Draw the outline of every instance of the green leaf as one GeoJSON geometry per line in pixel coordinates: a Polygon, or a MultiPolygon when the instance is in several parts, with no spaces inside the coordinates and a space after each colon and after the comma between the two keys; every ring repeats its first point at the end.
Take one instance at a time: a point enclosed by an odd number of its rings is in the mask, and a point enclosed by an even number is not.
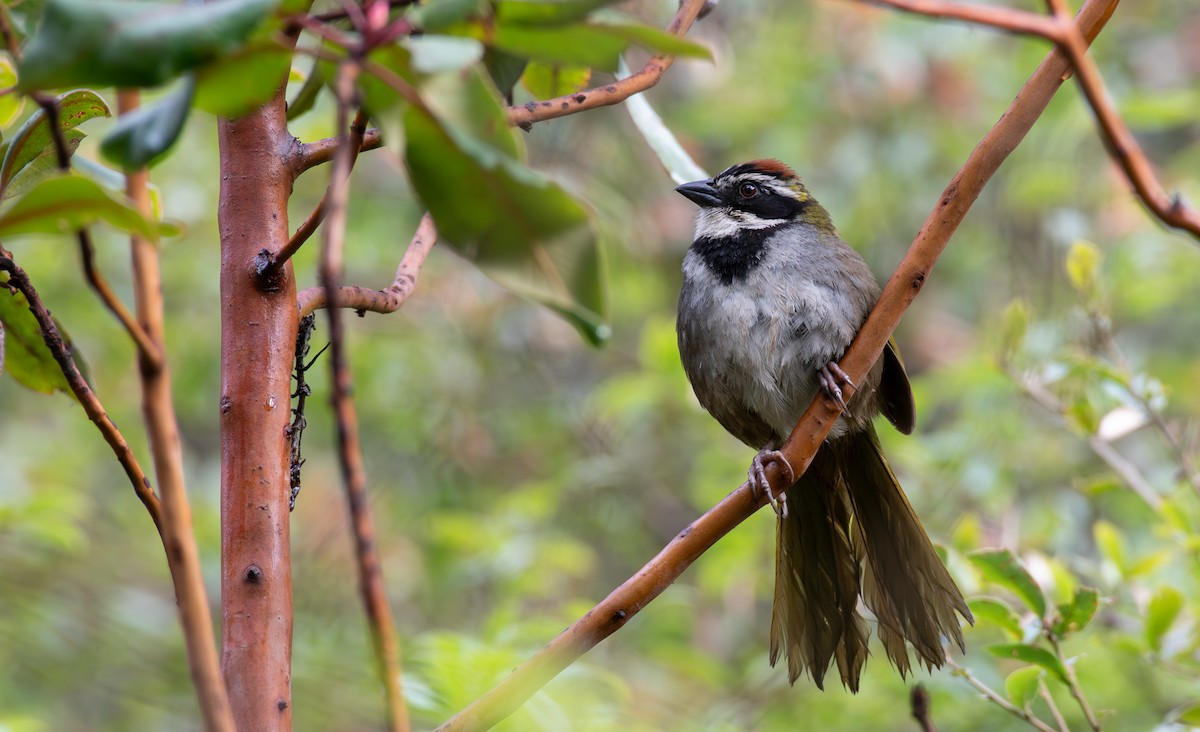
{"type": "Polygon", "coordinates": [[[1089,297],[1094,294],[1096,277],[1101,259],[1101,254],[1099,250],[1094,244],[1081,240],[1073,243],[1067,255],[1065,265],[1068,278],[1074,288],[1082,295],[1089,297]]]}
{"type": "MultiPolygon", "coordinates": [[[[13,175],[4,188],[1,198],[5,200],[23,195],[40,181],[49,176],[61,173],[57,152],[52,144],[45,148],[13,175]]],[[[71,163],[74,168],[79,159],[74,157],[74,153],[87,135],[77,128],[63,132],[64,142],[71,157],[71,163]]]]}
{"type": "Polygon", "coordinates": [[[149,222],[123,201],[111,196],[94,181],[74,175],[67,175],[42,181],[27,194],[0,213],[0,238],[27,233],[62,233],[76,230],[102,220],[121,230],[138,234],[150,239],[157,239],[160,234],[171,235],[173,227],[149,222]]]}
{"type": "Polygon", "coordinates": [[[547,27],[516,25],[499,25],[479,34],[490,45],[507,52],[551,65],[579,66],[610,71],[616,71],[619,56],[633,43],[660,53],[699,58],[711,58],[711,52],[705,47],[661,30],[632,23],[610,24],[593,23],[558,27],[547,27]]]}
{"type": "Polygon", "coordinates": [[[8,374],[29,389],[48,394],[57,390],[72,393],[66,379],[43,339],[38,322],[29,309],[27,300],[22,293],[10,293],[5,287],[0,287],[0,323],[3,327],[3,342],[4,366],[8,374]]]}
{"type": "Polygon", "coordinates": [[[1023,344],[1028,330],[1030,319],[1030,312],[1028,306],[1022,298],[1016,298],[1009,303],[1002,315],[1001,355],[1010,356],[1019,351],[1023,344]]]}
{"type": "Polygon", "coordinates": [[[1023,631],[1019,617],[1007,604],[1000,600],[987,597],[975,597],[967,603],[974,617],[981,622],[995,625],[1014,637],[1015,640],[1023,637],[1023,631]]]}
{"type": "Polygon", "coordinates": [[[1066,669],[1062,662],[1053,654],[1046,650],[1029,644],[1019,643],[987,645],[986,650],[998,658],[1015,659],[1027,663],[1033,664],[1045,670],[1061,682],[1070,685],[1066,669]]]}
{"type": "Polygon", "coordinates": [[[1145,635],[1147,643],[1154,651],[1162,651],[1162,640],[1173,624],[1183,608],[1183,597],[1181,593],[1172,587],[1164,586],[1155,591],[1147,606],[1145,624],[1145,635]]]}
{"type": "Polygon", "coordinates": [[[1099,596],[1095,589],[1085,586],[1081,586],[1076,589],[1072,602],[1058,605],[1058,612],[1059,616],[1053,627],[1053,631],[1058,637],[1062,638],[1081,630],[1089,624],[1097,612],[1099,605],[1099,596]]]}
{"type": "MultiPolygon", "coordinates": [[[[625,105],[635,125],[677,185],[708,178],[708,174],[693,160],[653,108],[644,94],[636,94],[626,100],[625,105]]],[[[618,76],[622,78],[628,75],[628,70],[622,58],[618,70],[618,76]]]]}
{"type": "Polygon", "coordinates": [[[1125,546],[1123,537],[1117,527],[1109,522],[1100,519],[1093,526],[1094,539],[1101,554],[1114,565],[1121,574],[1125,574],[1127,563],[1125,546]]]}
{"type": "Polygon", "coordinates": [[[582,20],[595,9],[614,4],[619,0],[501,0],[494,3],[496,19],[502,23],[517,23],[529,25],[559,25],[582,20]]]}
{"type": "Polygon", "coordinates": [[[287,105],[286,119],[290,122],[298,118],[312,109],[320,92],[324,88],[326,81],[322,67],[319,62],[314,64],[303,84],[294,97],[287,105]]]}
{"type": "Polygon", "coordinates": [[[971,553],[969,557],[986,579],[1007,589],[1019,598],[1041,618],[1045,619],[1046,609],[1046,601],[1041,589],[1013,553],[1007,549],[988,549],[971,553]]]}
{"type": "Polygon", "coordinates": [[[527,66],[527,60],[523,58],[489,47],[484,50],[483,61],[484,65],[494,84],[508,103],[512,104],[512,92],[515,85],[520,79],[527,66]]]}
{"type": "Polygon", "coordinates": [[[436,80],[438,94],[428,94],[433,108],[409,106],[404,115],[406,142],[405,158],[413,185],[436,221],[441,238],[502,285],[557,312],[577,327],[591,343],[598,344],[608,337],[605,294],[602,286],[600,252],[590,212],[554,182],[519,163],[520,145],[507,124],[504,107],[478,68],[436,80]],[[457,78],[462,87],[452,94],[447,82],[457,78]]]}
{"type": "MultiPolygon", "coordinates": [[[[25,96],[14,91],[0,96],[0,128],[6,128],[14,122],[19,116],[24,107],[25,96]]],[[[0,58],[0,88],[8,89],[14,87],[17,83],[17,75],[11,61],[7,58],[0,58]]]]}
{"type": "Polygon", "coordinates": [[[242,116],[257,108],[273,96],[285,79],[291,64],[291,53],[272,41],[266,40],[253,43],[197,71],[194,106],[214,115],[235,118],[242,116]]]}
{"type": "Polygon", "coordinates": [[[537,99],[546,99],[568,95],[586,88],[591,77],[591,71],[588,67],[550,66],[537,62],[532,62],[527,65],[521,78],[522,85],[537,99]]]}
{"type": "Polygon", "coordinates": [[[101,142],[100,149],[103,156],[114,163],[128,170],[133,170],[148,166],[165,156],[178,138],[188,118],[195,87],[194,75],[188,74],[178,88],[166,95],[119,118],[114,126],[101,142]]]}
{"type": "MultiPolygon", "coordinates": [[[[12,178],[24,167],[44,152],[48,151],[55,154],[53,136],[44,110],[39,107],[12,137],[0,165],[0,190],[4,189],[12,178]]],[[[87,120],[98,117],[107,117],[111,114],[107,105],[99,95],[89,90],[83,89],[64,93],[55,99],[59,117],[58,126],[63,133],[74,129],[87,120]]],[[[76,146],[82,137],[75,139],[76,146]]]]}
{"type": "Polygon", "coordinates": [[[1200,702],[1192,702],[1177,711],[1174,720],[1178,723],[1195,727],[1200,726],[1200,702]]]}
{"type": "Polygon", "coordinates": [[[240,48],[276,4],[276,0],[220,0],[197,5],[140,2],[133,0],[48,0],[42,24],[27,46],[21,66],[20,83],[24,91],[87,84],[139,87],[157,86],[240,48]]]}
{"type": "Polygon", "coordinates": [[[486,3],[482,0],[433,0],[415,7],[411,12],[409,16],[416,26],[427,32],[438,32],[463,22],[469,18],[482,16],[486,11],[486,3]]]}
{"type": "Polygon", "coordinates": [[[1039,666],[1025,666],[1014,671],[1005,678],[1005,692],[1011,702],[1020,709],[1025,709],[1033,700],[1036,696],[1038,691],[1038,685],[1042,677],[1043,671],[1039,666]]]}

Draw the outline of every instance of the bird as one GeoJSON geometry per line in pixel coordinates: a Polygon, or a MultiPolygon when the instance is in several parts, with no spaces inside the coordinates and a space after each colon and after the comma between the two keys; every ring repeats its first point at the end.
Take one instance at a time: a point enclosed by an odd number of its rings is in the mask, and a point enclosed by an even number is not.
{"type": "Polygon", "coordinates": [[[911,670],[906,642],[929,671],[946,663],[945,642],[966,648],[957,614],[973,625],[974,620],[962,594],[937,553],[883,453],[873,421],[881,413],[899,432],[910,435],[915,425],[914,401],[905,368],[893,339],[859,386],[837,364],[879,297],[880,287],[862,256],[839,237],[829,214],[787,164],[769,158],[733,165],[712,178],[686,183],[674,189],[698,206],[694,238],[682,262],[683,282],[678,303],[677,336],[682,365],[700,404],[731,434],[758,452],[749,470],[751,486],[777,508],[776,573],[770,632],[770,664],[786,658],[789,684],[807,673],[821,690],[828,670],[836,662],[843,686],[855,693],[868,652],[869,628],[859,608],[859,598],[877,620],[877,633],[887,657],[904,678],[911,670]],[[797,479],[779,449],[819,391],[844,409],[806,472],[797,479]],[[783,497],[771,495],[764,468],[773,461],[794,481],[783,497]],[[855,387],[847,401],[842,386],[855,387]]]}

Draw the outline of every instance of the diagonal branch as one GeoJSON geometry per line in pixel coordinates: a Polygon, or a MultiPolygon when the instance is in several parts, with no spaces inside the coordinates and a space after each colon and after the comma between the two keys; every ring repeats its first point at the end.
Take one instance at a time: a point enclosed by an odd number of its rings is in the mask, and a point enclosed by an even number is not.
{"type": "MultiPolygon", "coordinates": [[[[380,675],[386,695],[390,729],[394,732],[407,732],[410,727],[402,690],[398,643],[383,577],[374,522],[370,511],[366,472],[362,456],[355,405],[352,396],[351,372],[345,350],[344,326],[339,308],[328,308],[330,339],[331,401],[335,417],[340,466],[352,524],[361,592],[380,675]]],[[[335,301],[343,268],[343,254],[349,192],[349,179],[359,145],[350,135],[335,153],[328,192],[328,222],[324,230],[319,269],[322,288],[327,301],[335,301]]],[[[338,102],[338,129],[346,129],[348,107],[352,104],[355,80],[361,69],[355,62],[344,62],[338,70],[334,88],[338,102]]]]}
{"type": "MultiPolygon", "coordinates": [[[[596,606],[489,691],[438,728],[441,732],[487,729],[508,716],[563,669],[620,627],[662,592],[704,551],[760,508],[764,500],[755,499],[748,484],[744,484],[678,534],[659,554],[596,606]]],[[[1064,80],[1068,65],[1061,51],[1055,50],[1042,63],[989,133],[980,142],[943,193],[840,365],[858,384],[881,353],[900,318],[923,285],[932,266],[990,177],[1030,130],[1064,80]]],[[[832,401],[819,396],[810,406],[781,450],[798,473],[806,469],[840,412],[832,401]]],[[[1080,24],[1087,38],[1094,38],[1114,10],[1117,0],[1088,0],[1080,14],[1080,24]]],[[[781,472],[773,465],[767,470],[776,496],[789,488],[781,472]]]]}
{"type": "MultiPolygon", "coordinates": [[[[524,105],[512,106],[507,109],[509,123],[527,130],[536,122],[562,117],[590,109],[617,104],[634,95],[655,86],[674,62],[675,56],[664,54],[656,54],[638,72],[610,84],[547,100],[532,101],[524,105]]],[[[676,14],[667,27],[667,31],[681,37],[687,33],[705,6],[706,0],[683,0],[676,14]]]]}
{"type": "MultiPolygon", "coordinates": [[[[26,273],[12,258],[11,254],[0,246],[0,271],[9,272],[9,280],[4,284],[21,292],[25,297],[31,312],[38,322],[45,342],[76,398],[91,421],[95,424],[123,467],[136,494],[146,508],[160,535],[163,530],[162,508],[158,497],[124,437],[109,417],[102,404],[78,369],[52,317],[26,273]]],[[[3,291],[0,296],[8,296],[3,291]]]]}
{"type": "MultiPolygon", "coordinates": [[[[361,313],[367,311],[385,314],[394,312],[404,305],[415,289],[420,270],[427,255],[437,240],[437,230],[428,212],[423,217],[397,269],[394,280],[389,286],[381,290],[374,290],[356,285],[338,286],[336,293],[336,307],[353,309],[361,313]]],[[[304,289],[297,296],[300,318],[328,306],[327,291],[321,287],[304,289]]]]}

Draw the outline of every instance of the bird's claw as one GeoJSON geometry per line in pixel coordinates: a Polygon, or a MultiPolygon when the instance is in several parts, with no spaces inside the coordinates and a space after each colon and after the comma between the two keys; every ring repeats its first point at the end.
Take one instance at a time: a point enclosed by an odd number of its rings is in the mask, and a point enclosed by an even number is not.
{"type": "Polygon", "coordinates": [[[845,384],[857,390],[857,386],[836,361],[831,361],[817,370],[818,381],[822,391],[839,405],[847,417],[851,416],[840,385],[845,384]]]}
{"type": "Polygon", "coordinates": [[[766,466],[772,463],[778,464],[785,473],[789,485],[795,482],[795,473],[790,464],[780,451],[764,449],[757,453],[748,472],[749,481],[753,494],[756,499],[765,494],[769,503],[780,518],[787,518],[788,513],[785,493],[775,497],[766,474],[766,466]]]}

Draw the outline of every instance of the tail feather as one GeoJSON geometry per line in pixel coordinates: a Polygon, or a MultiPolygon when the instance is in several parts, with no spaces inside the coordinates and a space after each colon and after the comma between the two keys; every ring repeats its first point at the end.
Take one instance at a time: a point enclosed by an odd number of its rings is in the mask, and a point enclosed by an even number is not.
{"type": "Polygon", "coordinates": [[[889,658],[903,676],[910,670],[905,641],[911,643],[920,661],[930,668],[945,664],[943,637],[951,640],[962,649],[965,642],[956,612],[973,624],[973,618],[961,593],[940,559],[883,455],[874,430],[870,429],[842,438],[829,446],[834,451],[847,488],[854,515],[852,538],[866,559],[863,575],[863,599],[878,619],[880,637],[889,658]]]}
{"type": "Polygon", "coordinates": [[[861,556],[851,539],[850,505],[831,457],[819,454],[807,472],[788,493],[797,499],[797,508],[778,522],[775,599],[772,617],[770,662],[774,665],[783,651],[787,654],[789,681],[793,683],[806,669],[819,688],[823,688],[824,677],[832,659],[836,661],[843,685],[857,692],[860,671],[867,655],[868,630],[857,609],[861,556]]]}

